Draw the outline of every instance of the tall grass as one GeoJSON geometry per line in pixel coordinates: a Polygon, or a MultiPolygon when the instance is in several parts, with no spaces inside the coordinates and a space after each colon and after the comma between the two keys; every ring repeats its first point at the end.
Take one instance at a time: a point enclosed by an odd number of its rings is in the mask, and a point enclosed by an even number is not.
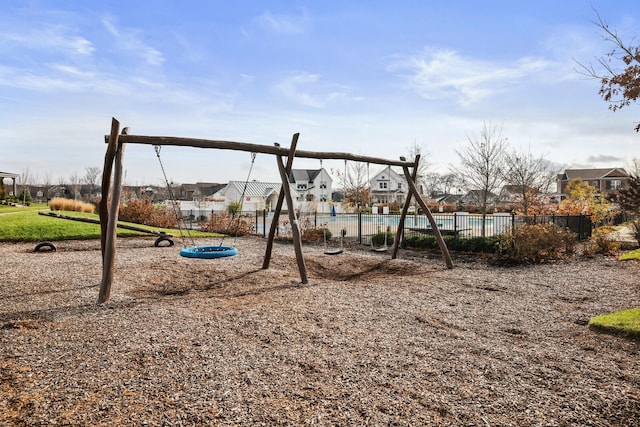
{"type": "Polygon", "coordinates": [[[54,198],[49,202],[49,206],[52,211],[71,211],[87,213],[95,213],[95,205],[88,203],[71,199],[61,198],[54,198]]]}

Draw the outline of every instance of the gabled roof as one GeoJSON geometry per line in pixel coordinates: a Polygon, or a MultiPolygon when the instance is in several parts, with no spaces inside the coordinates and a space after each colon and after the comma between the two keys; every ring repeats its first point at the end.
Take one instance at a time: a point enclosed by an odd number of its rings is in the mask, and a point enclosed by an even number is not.
{"type": "Polygon", "coordinates": [[[16,178],[20,175],[17,174],[5,172],[0,172],[0,178],[16,178]]]}
{"type": "MultiPolygon", "coordinates": [[[[268,197],[270,194],[279,192],[281,188],[282,183],[272,183],[253,181],[246,182],[246,189],[244,188],[245,182],[243,181],[230,181],[222,191],[226,192],[227,189],[231,188],[235,189],[238,193],[242,193],[244,189],[245,196],[262,197],[268,197]]],[[[291,189],[292,195],[297,196],[295,190],[291,189]]]]}
{"type": "Polygon", "coordinates": [[[593,180],[608,178],[623,177],[627,177],[629,176],[624,168],[595,168],[591,169],[566,169],[563,174],[560,174],[560,179],[566,180],[570,181],[574,179],[593,180]]]}
{"type": "Polygon", "coordinates": [[[292,169],[290,176],[290,182],[293,183],[303,181],[313,182],[315,179],[320,173],[322,169],[312,169],[314,170],[306,169],[292,169]]]}
{"type": "Polygon", "coordinates": [[[524,186],[516,184],[508,184],[503,186],[500,192],[502,194],[511,194],[515,193],[520,195],[523,191],[524,186]]]}

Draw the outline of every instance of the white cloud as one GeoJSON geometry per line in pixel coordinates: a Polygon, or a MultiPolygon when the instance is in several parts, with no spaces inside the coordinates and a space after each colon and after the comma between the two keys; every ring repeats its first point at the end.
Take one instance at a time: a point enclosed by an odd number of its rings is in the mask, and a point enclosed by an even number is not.
{"type": "Polygon", "coordinates": [[[117,44],[117,47],[125,51],[139,55],[148,64],[154,66],[160,66],[165,60],[161,52],[145,43],[140,31],[126,28],[125,29],[119,28],[112,22],[108,19],[104,18],[101,22],[105,28],[114,38],[117,44]]]}
{"type": "Polygon", "coordinates": [[[507,85],[515,83],[542,71],[551,64],[546,60],[525,57],[511,63],[502,64],[462,57],[456,51],[444,49],[438,50],[428,49],[419,55],[402,58],[390,66],[390,71],[408,71],[406,77],[411,88],[421,96],[427,99],[436,99],[451,98],[463,106],[471,105],[498,92],[507,85]]]}
{"type": "Polygon", "coordinates": [[[90,41],[82,37],[67,34],[70,30],[62,26],[56,26],[50,25],[37,28],[31,28],[24,32],[4,32],[0,33],[0,43],[10,48],[17,47],[35,50],[49,50],[63,51],[73,55],[80,55],[84,56],[91,55],[95,49],[90,41]]]}
{"type": "Polygon", "coordinates": [[[257,17],[257,21],[262,28],[275,33],[288,35],[305,33],[308,25],[308,18],[306,14],[302,14],[297,16],[280,14],[274,14],[268,11],[257,17]]]}
{"type": "Polygon", "coordinates": [[[323,108],[336,101],[347,97],[347,88],[334,84],[321,83],[321,75],[309,73],[297,73],[286,78],[275,85],[275,89],[282,95],[289,99],[306,106],[318,108],[323,108]]]}

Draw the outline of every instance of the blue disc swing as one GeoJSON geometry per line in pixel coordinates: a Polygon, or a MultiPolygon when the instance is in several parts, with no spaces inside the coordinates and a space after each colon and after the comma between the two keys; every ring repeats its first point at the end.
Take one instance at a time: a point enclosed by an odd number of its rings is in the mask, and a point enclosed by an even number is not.
{"type": "MultiPolygon", "coordinates": [[[[186,246],[180,250],[180,256],[190,258],[212,259],[229,257],[239,254],[237,247],[223,245],[225,237],[228,235],[235,218],[236,214],[241,208],[232,210],[232,217],[227,226],[227,230],[223,236],[219,245],[210,245],[196,246],[193,238],[186,227],[185,228],[193,246],[186,246]]],[[[178,218],[178,227],[184,243],[184,237],[182,233],[182,228],[180,224],[184,222],[177,208],[171,187],[167,178],[162,161],[160,157],[160,150],[161,146],[155,144],[154,148],[162,170],[167,186],[176,218],[178,218]]],[[[249,170],[240,199],[240,208],[244,198],[257,153],[251,153],[251,162],[249,170]]],[[[234,244],[237,237],[237,228],[234,238],[234,244]]]]}

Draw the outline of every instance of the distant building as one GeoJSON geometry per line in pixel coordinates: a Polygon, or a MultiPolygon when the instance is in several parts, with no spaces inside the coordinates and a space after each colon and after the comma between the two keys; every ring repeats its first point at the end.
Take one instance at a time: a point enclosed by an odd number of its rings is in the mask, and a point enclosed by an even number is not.
{"type": "Polygon", "coordinates": [[[405,202],[408,192],[408,184],[404,176],[396,172],[390,167],[386,167],[369,179],[370,191],[373,204],[385,204],[394,203],[401,205],[405,202]]]}
{"type": "MultiPolygon", "coordinates": [[[[242,211],[260,211],[264,210],[271,211],[275,209],[281,188],[282,183],[272,183],[253,181],[246,182],[242,181],[230,181],[227,185],[216,193],[213,197],[213,202],[223,203],[225,207],[229,206],[233,201],[242,202],[242,211]]],[[[299,198],[299,193],[293,188],[291,188],[292,196],[295,200],[299,198]]]]}
{"type": "Polygon", "coordinates": [[[624,168],[617,168],[597,169],[567,169],[562,173],[557,175],[557,189],[558,193],[565,194],[566,187],[568,183],[576,179],[580,179],[590,186],[594,187],[601,193],[605,194],[615,192],[624,188],[628,188],[630,179],[628,174],[624,168]]]}
{"type": "Polygon", "coordinates": [[[315,212],[326,213],[330,212],[330,204],[332,193],[332,178],[324,168],[318,169],[292,169],[289,179],[291,186],[298,194],[296,200],[300,208],[306,212],[315,212]]]}

